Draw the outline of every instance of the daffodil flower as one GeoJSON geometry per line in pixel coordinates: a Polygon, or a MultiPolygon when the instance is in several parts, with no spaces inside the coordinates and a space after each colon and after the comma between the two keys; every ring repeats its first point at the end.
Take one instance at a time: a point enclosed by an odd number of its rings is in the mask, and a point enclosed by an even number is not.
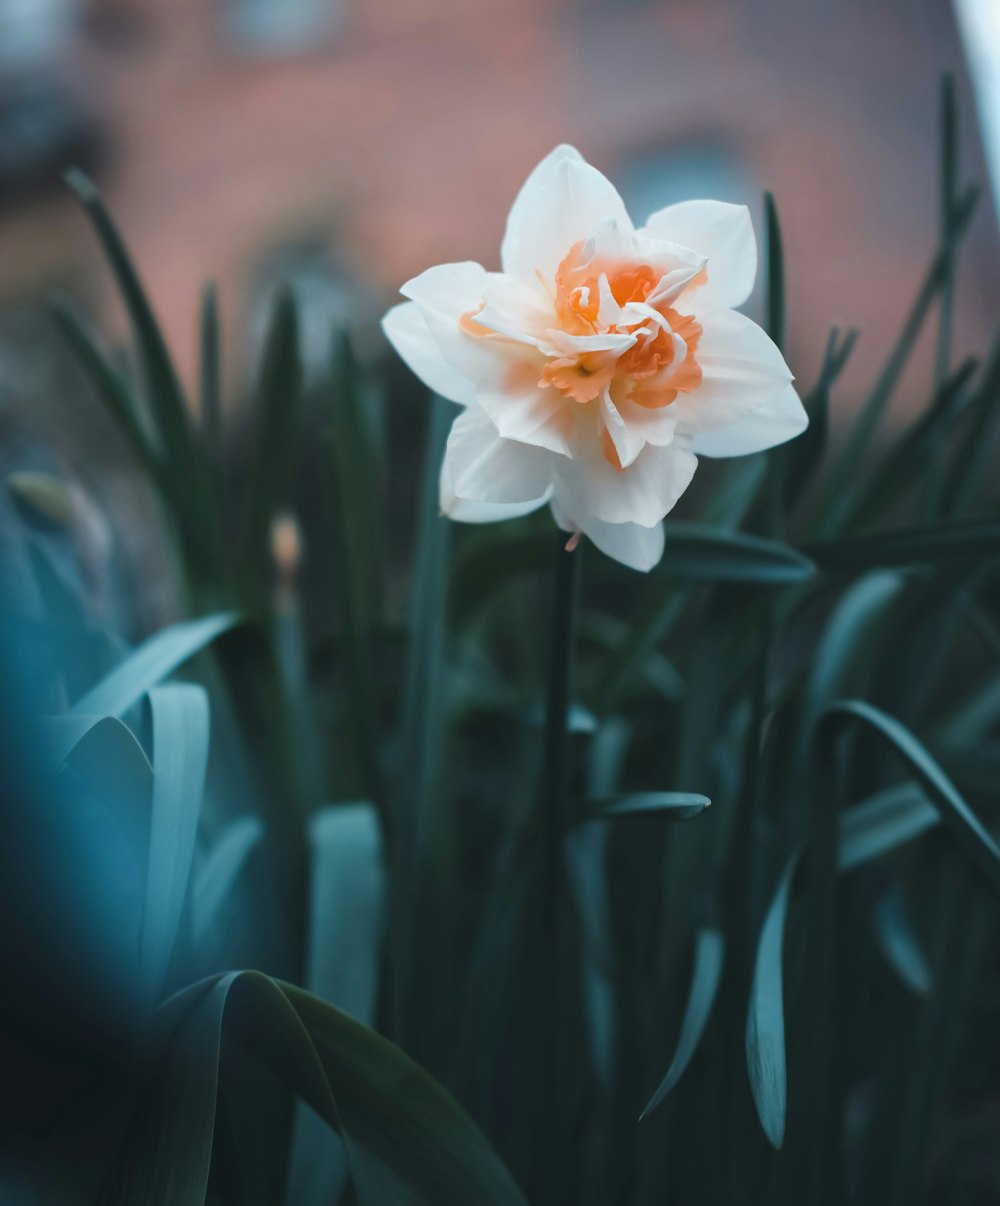
{"type": "Polygon", "coordinates": [[[758,253],[747,208],[713,201],[691,201],[665,207],[636,230],[614,186],[571,147],[559,146],[534,169],[513,204],[501,250],[501,273],[468,261],[430,268],[401,287],[407,301],[389,310],[382,326],[403,360],[432,390],[464,406],[451,428],[441,474],[441,509],[457,521],[484,522],[520,516],[548,504],[561,529],[586,536],[608,555],[633,568],[647,571],[660,560],[664,544],[663,520],[693,479],[698,456],[727,457],[762,451],[800,434],[808,421],[780,351],[760,327],[734,309],[746,300],[754,283],[758,253]]]}

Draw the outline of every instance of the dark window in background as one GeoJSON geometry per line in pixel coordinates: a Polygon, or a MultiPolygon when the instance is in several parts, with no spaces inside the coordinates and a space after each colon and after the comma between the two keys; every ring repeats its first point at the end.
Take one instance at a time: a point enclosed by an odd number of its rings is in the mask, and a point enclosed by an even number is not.
{"type": "Polygon", "coordinates": [[[615,168],[614,177],[628,209],[637,225],[642,224],[651,213],[670,204],[691,199],[710,198],[754,206],[757,199],[758,186],[736,153],[724,143],[698,139],[676,144],[641,148],[629,153],[615,168]]]}
{"type": "Polygon", "coordinates": [[[223,7],[223,30],[231,48],[250,54],[282,54],[306,51],[332,36],[340,25],[346,7],[345,0],[225,0],[223,7]]]}

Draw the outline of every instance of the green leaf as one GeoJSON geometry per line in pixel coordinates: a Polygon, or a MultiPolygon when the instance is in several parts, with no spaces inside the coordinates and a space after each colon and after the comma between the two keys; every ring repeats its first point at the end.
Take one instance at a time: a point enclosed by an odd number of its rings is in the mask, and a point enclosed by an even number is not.
{"type": "Polygon", "coordinates": [[[914,348],[932,304],[945,282],[954,247],[970,221],[978,200],[979,190],[973,185],[965,192],[953,211],[946,239],[930,265],[898,340],[852,426],[848,439],[817,503],[816,512],[821,532],[827,534],[838,529],[851,503],[852,485],[857,481],[858,469],[880,424],[891,397],[914,348]]]}
{"type": "Polygon", "coordinates": [[[275,300],[260,373],[254,422],[254,441],[249,474],[249,493],[244,533],[244,554],[248,559],[248,571],[266,582],[268,576],[270,531],[273,520],[286,503],[296,427],[302,395],[302,370],[299,345],[299,320],[294,296],[290,289],[281,289],[275,300]]]}
{"type": "Polygon", "coordinates": [[[175,489],[175,481],[165,471],[158,451],[151,442],[142,426],[130,386],[109,361],[71,308],[66,303],[56,303],[48,310],[58,330],[77,359],[85,375],[124,436],[153,484],[168,503],[176,507],[179,516],[185,517],[188,497],[175,489]]]}
{"type": "Polygon", "coordinates": [[[137,754],[149,769],[149,782],[152,783],[152,769],[141,746],[131,729],[117,718],[97,714],[71,713],[42,718],[39,731],[40,749],[43,765],[56,769],[75,752],[80,757],[89,758],[91,743],[86,739],[93,738],[94,747],[102,751],[101,757],[117,764],[127,764],[137,754]]]}
{"type": "Polygon", "coordinates": [[[676,1049],[666,1074],[640,1116],[640,1121],[649,1115],[676,1085],[686,1069],[698,1046],[711,1012],[721,978],[725,945],[724,935],[718,930],[707,928],[699,931],[696,937],[692,983],[676,1049]]]}
{"type": "Polygon", "coordinates": [[[830,392],[850,356],[858,336],[857,329],[849,329],[841,341],[839,329],[835,326],[831,331],[817,382],[803,400],[809,419],[809,426],[799,437],[788,445],[788,465],[785,484],[786,506],[791,507],[813,483],[825,451],[829,427],[830,392]]]}
{"type": "Polygon", "coordinates": [[[853,870],[919,836],[939,823],[939,814],[919,787],[910,782],[885,789],[842,813],[838,822],[837,869],[842,872],[853,870]]]}
{"type": "Polygon", "coordinates": [[[922,496],[926,496],[928,490],[927,475],[928,457],[936,455],[945,442],[948,431],[970,399],[966,388],[978,365],[978,361],[970,356],[959,368],[936,387],[935,394],[917,422],[910,427],[878,468],[866,490],[857,498],[844,519],[845,526],[863,525],[872,517],[890,508],[909,483],[915,481],[922,496]]]}
{"type": "MultiPolygon", "coordinates": [[[[790,857],[769,906],[759,939],[746,1030],[746,1052],[753,1096],[764,1131],[773,1146],[780,1148],[784,1139],[787,1087],[783,990],[782,953],[791,888],[802,853],[798,848],[790,857]]],[[[922,790],[910,783],[888,789],[844,812],[838,819],[837,871],[847,872],[893,850],[937,824],[938,813],[922,790]]]]}
{"type": "Polygon", "coordinates": [[[150,991],[156,996],[164,983],[188,888],[206,775],[209,746],[209,709],[207,693],[196,684],[170,684],[149,690],[152,717],[154,778],[145,910],[139,958],[149,978],[150,991]]]}
{"type": "Polygon", "coordinates": [[[98,189],[82,172],[75,169],[67,173],[66,180],[84,208],[103,247],[125,304],[141,356],[150,400],[171,475],[185,483],[203,505],[195,508],[195,514],[205,514],[205,494],[204,465],[196,456],[187,405],[160,329],[123,241],[104,205],[98,189]]]}
{"type": "MultiPolygon", "coordinates": [[[[391,1169],[433,1206],[527,1206],[524,1196],[481,1132],[457,1105],[450,1095],[412,1060],[385,1039],[302,990],[282,984],[283,991],[307,1028],[336,1097],[338,1109],[349,1135],[391,1169]]],[[[377,1200],[369,1203],[355,1180],[363,1206],[382,1206],[377,1200]]]]}
{"type": "Polygon", "coordinates": [[[927,564],[934,566],[955,563],[979,563],[1000,556],[1000,519],[983,519],[901,527],[883,532],[815,544],[806,551],[823,570],[851,572],[882,567],[927,564]]]}
{"type": "Polygon", "coordinates": [[[765,329],[772,340],[782,352],[785,345],[785,315],[783,243],[777,211],[773,195],[770,191],[766,191],[764,197],[767,254],[766,269],[767,292],[766,301],[766,320],[765,329]]]}
{"type": "Polygon", "coordinates": [[[120,716],[153,687],[238,622],[238,613],[228,612],[173,625],[153,635],[131,652],[126,659],[74,705],[70,712],[77,716],[92,714],[120,716]]]}
{"type": "Polygon", "coordinates": [[[356,790],[384,807],[378,714],[373,685],[372,632],[382,613],[382,582],[379,477],[369,422],[363,409],[360,376],[348,336],[344,332],[335,343],[330,362],[330,395],[332,415],[329,443],[329,480],[337,573],[337,606],[344,637],[347,690],[346,724],[352,763],[339,790],[356,790]]]}
{"type": "Polygon", "coordinates": [[[971,406],[972,417],[964,437],[954,454],[942,497],[943,509],[946,514],[968,511],[976,502],[976,496],[990,472],[994,462],[997,430],[1000,419],[1000,338],[996,338],[985,368],[979,380],[971,406]]]}
{"type": "Polygon", "coordinates": [[[213,460],[218,464],[222,451],[222,398],[218,296],[216,285],[210,283],[203,289],[201,306],[200,339],[201,418],[205,444],[213,460]]]}
{"type": "Polygon", "coordinates": [[[441,460],[453,415],[453,406],[438,397],[433,398],[424,461],[422,493],[417,519],[416,554],[409,611],[410,641],[403,698],[400,755],[397,771],[401,822],[419,850],[422,845],[430,785],[437,766],[438,749],[443,731],[442,675],[447,613],[448,570],[451,523],[439,513],[438,484],[441,460]]]}
{"type": "Polygon", "coordinates": [[[229,824],[205,860],[194,881],[191,904],[193,940],[196,949],[200,949],[214,932],[220,913],[250,857],[264,837],[264,827],[258,818],[245,816],[229,824]]]}
{"type": "Polygon", "coordinates": [[[699,794],[675,792],[639,792],[589,800],[585,804],[583,813],[575,822],[612,820],[625,817],[656,815],[672,821],[688,821],[702,814],[711,804],[710,798],[699,794]]]}
{"type": "MultiPolygon", "coordinates": [[[[330,806],[310,821],[312,861],[307,982],[310,991],[367,1026],[374,1022],[386,904],[386,872],[380,824],[376,810],[365,802],[330,806]]],[[[300,1105],[296,1117],[291,1160],[288,1199],[302,1205],[337,1202],[348,1174],[348,1158],[342,1144],[316,1114],[300,1105]]]]}
{"type": "Polygon", "coordinates": [[[666,526],[666,542],[664,556],[659,564],[651,573],[651,577],[700,582],[722,582],[773,585],[795,584],[809,580],[815,572],[812,562],[800,552],[783,543],[747,533],[706,528],[701,525],[667,521],[666,526]]]}
{"type": "Polygon", "coordinates": [[[878,898],[873,915],[875,937],[886,959],[905,987],[918,996],[926,997],[932,988],[932,977],[927,957],[914,930],[899,884],[894,884],[878,898]]]}
{"type": "Polygon", "coordinates": [[[1000,890],[1000,850],[943,770],[913,734],[897,720],[869,703],[861,701],[842,701],[830,706],[823,721],[831,738],[836,735],[846,722],[860,722],[881,737],[903,760],[915,776],[959,847],[994,890],[1000,890]]]}
{"type": "Polygon", "coordinates": [[[766,915],[758,946],[746,1028],[746,1054],[752,1093],[759,1117],[767,1138],[775,1148],[781,1149],[785,1132],[787,1085],[783,991],[782,953],[786,918],[791,888],[799,856],[797,851],[787,864],[766,915]]]}

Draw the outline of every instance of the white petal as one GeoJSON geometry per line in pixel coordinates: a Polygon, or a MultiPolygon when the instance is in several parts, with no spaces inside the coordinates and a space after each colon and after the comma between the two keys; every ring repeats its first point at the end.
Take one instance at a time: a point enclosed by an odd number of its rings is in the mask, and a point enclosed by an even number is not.
{"type": "Polygon", "coordinates": [[[808,426],[808,417],[793,386],[789,383],[782,386],[763,406],[732,425],[721,430],[697,432],[692,438],[691,446],[695,453],[715,457],[728,457],[758,452],[785,442],[800,434],[808,426]]]}
{"type": "Polygon", "coordinates": [[[634,430],[644,441],[659,446],[666,446],[673,442],[678,423],[672,412],[672,406],[653,408],[642,407],[627,399],[623,399],[616,403],[619,412],[630,430],[634,430]]]}
{"type": "Polygon", "coordinates": [[[431,334],[419,308],[414,302],[408,301],[392,307],[383,318],[382,326],[387,338],[408,367],[433,391],[453,401],[466,404],[474,400],[475,390],[473,383],[456,371],[443,357],[437,342],[431,334]]]}
{"type": "Polygon", "coordinates": [[[477,403],[492,420],[502,437],[569,456],[573,422],[572,408],[576,405],[555,388],[541,388],[538,384],[541,366],[526,361],[507,374],[499,384],[479,387],[476,396],[477,403]]]}
{"type": "Polygon", "coordinates": [[[619,470],[612,466],[603,455],[598,441],[589,440],[585,446],[582,439],[575,449],[575,458],[554,462],[558,476],[557,492],[565,491],[577,500],[578,509],[611,524],[631,522],[652,528],[670,511],[690,483],[697,465],[697,458],[688,449],[672,445],[661,448],[648,443],[628,468],[619,470]]]}
{"type": "Polygon", "coordinates": [[[745,316],[731,310],[719,310],[705,317],[696,356],[702,371],[702,381],[692,392],[679,394],[670,406],[679,431],[689,433],[721,430],[755,412],[784,390],[792,376],[779,350],[762,329],[745,316]]]}
{"type": "Polygon", "coordinates": [[[602,222],[613,218],[624,230],[631,231],[632,226],[622,201],[613,185],[572,147],[561,145],[540,162],[522,187],[511,209],[501,250],[501,262],[504,271],[528,283],[535,283],[540,272],[543,281],[552,282],[559,263],[574,244],[595,234],[602,222]]]}
{"type": "Polygon", "coordinates": [[[430,333],[436,341],[443,357],[461,375],[477,384],[500,382],[518,349],[506,341],[465,333],[459,324],[463,316],[478,311],[488,286],[502,278],[496,273],[488,273],[478,263],[465,262],[440,265],[427,270],[402,286],[400,292],[418,305],[430,333]]]}
{"type": "Polygon", "coordinates": [[[648,572],[660,561],[664,547],[664,531],[662,523],[651,527],[645,527],[632,523],[610,524],[598,519],[575,506],[571,496],[556,494],[551,503],[553,515],[558,525],[567,532],[581,531],[606,555],[635,570],[648,572]]]}
{"type": "Polygon", "coordinates": [[[683,245],[707,258],[707,282],[695,287],[682,298],[678,308],[686,311],[700,312],[717,307],[734,307],[742,304],[751,292],[756,274],[757,262],[756,242],[748,209],[744,206],[705,200],[692,200],[667,207],[652,214],[640,236],[647,234],[683,245]]]}
{"type": "Polygon", "coordinates": [[[449,478],[456,498],[507,504],[521,504],[542,499],[552,480],[550,465],[552,454],[542,449],[502,438],[488,416],[478,406],[470,406],[456,418],[448,438],[445,454],[449,478]]]}
{"type": "Polygon", "coordinates": [[[483,307],[475,314],[474,321],[476,325],[519,342],[528,344],[550,355],[557,353],[546,338],[546,333],[556,319],[551,302],[539,289],[533,289],[514,278],[498,274],[491,279],[483,291],[483,307]]]}

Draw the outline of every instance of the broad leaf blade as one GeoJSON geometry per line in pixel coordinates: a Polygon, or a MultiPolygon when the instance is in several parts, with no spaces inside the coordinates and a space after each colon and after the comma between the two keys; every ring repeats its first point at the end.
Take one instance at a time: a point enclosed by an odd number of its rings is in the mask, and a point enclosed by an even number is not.
{"type": "Polygon", "coordinates": [[[70,711],[75,715],[96,714],[120,716],[153,687],[238,622],[238,613],[227,612],[173,625],[153,635],[131,652],[126,659],[76,703],[70,711]]]}

